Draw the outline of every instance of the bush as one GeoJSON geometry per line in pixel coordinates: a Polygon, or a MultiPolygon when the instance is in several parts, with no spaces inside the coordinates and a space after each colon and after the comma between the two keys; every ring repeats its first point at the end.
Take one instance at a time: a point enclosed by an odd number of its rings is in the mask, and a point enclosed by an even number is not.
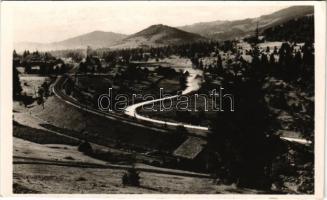
{"type": "Polygon", "coordinates": [[[138,173],[134,167],[130,169],[129,169],[126,174],[125,172],[122,178],[122,181],[123,185],[137,186],[141,185],[140,184],[139,178],[140,180],[139,171],[138,173]]]}
{"type": "Polygon", "coordinates": [[[86,154],[91,154],[93,153],[93,149],[90,143],[86,141],[82,142],[78,147],[78,151],[82,152],[86,154]]]}
{"type": "Polygon", "coordinates": [[[82,177],[80,177],[75,180],[77,181],[86,181],[86,178],[82,177]]]}

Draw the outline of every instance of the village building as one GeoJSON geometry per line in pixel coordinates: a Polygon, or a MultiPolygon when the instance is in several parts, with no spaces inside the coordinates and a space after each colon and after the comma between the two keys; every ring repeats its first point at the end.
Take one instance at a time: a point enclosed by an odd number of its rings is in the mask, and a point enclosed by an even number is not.
{"type": "Polygon", "coordinates": [[[173,153],[174,156],[177,157],[177,162],[180,167],[190,170],[199,171],[210,171],[212,170],[214,165],[214,161],[210,155],[210,154],[207,148],[207,142],[205,139],[198,137],[189,136],[188,139],[183,142],[173,153]]]}

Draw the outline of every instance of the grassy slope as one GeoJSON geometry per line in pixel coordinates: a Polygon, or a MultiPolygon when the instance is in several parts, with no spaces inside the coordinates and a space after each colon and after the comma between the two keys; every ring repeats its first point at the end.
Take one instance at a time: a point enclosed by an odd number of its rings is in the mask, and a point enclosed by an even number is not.
{"type": "Polygon", "coordinates": [[[55,97],[50,97],[45,104],[45,110],[40,106],[35,107],[32,111],[36,116],[57,127],[51,127],[54,128],[66,129],[67,133],[75,137],[83,138],[84,136],[80,131],[84,129],[84,133],[86,133],[89,140],[105,146],[119,141],[133,146],[136,148],[141,147],[152,149],[159,149],[167,151],[171,151],[177,148],[182,141],[182,139],[168,133],[159,133],[147,129],[124,124],[101,117],[90,113],[86,113],[75,107],[67,104],[61,100],[55,97]]]}
{"type": "Polygon", "coordinates": [[[214,184],[212,179],[160,174],[145,172],[140,172],[141,182],[141,187],[132,187],[122,186],[121,179],[126,170],[120,169],[100,168],[92,167],[92,164],[98,164],[103,165],[105,162],[87,156],[77,151],[77,147],[59,144],[39,144],[16,138],[14,138],[14,171],[13,178],[14,188],[14,193],[96,193],[100,194],[133,193],[256,193],[256,190],[238,189],[232,185],[231,186],[219,185],[214,184]],[[84,163],[90,167],[72,165],[75,163],[84,163]]]}

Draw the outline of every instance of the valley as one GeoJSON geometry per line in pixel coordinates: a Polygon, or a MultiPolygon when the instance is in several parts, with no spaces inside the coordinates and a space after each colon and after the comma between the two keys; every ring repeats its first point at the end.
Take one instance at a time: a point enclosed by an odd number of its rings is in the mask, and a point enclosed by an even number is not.
{"type": "Polygon", "coordinates": [[[13,188],[15,193],[106,193],[119,194],[141,193],[200,194],[228,194],[232,193],[261,194],[312,194],[314,187],[314,71],[315,45],[313,41],[313,9],[309,6],[295,6],[256,18],[233,21],[219,21],[190,25],[176,28],[161,24],[156,24],[131,35],[98,31],[50,44],[19,46],[13,53],[13,89],[14,183],[13,188]],[[290,39],[293,29],[304,33],[290,39]],[[132,180],[131,176],[138,176],[138,180],[132,180]]]}

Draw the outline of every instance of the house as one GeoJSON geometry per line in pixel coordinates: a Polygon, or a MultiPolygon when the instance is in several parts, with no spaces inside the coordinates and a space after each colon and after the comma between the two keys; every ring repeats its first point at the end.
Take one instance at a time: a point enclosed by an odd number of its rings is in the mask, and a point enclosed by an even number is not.
{"type": "Polygon", "coordinates": [[[179,166],[185,169],[193,170],[198,171],[210,171],[213,167],[214,165],[213,160],[206,148],[207,142],[205,139],[197,137],[189,136],[173,153],[173,155],[177,158],[177,162],[179,166]]]}
{"type": "Polygon", "coordinates": [[[186,140],[175,150],[173,154],[176,156],[181,158],[193,160],[194,159],[199,155],[204,148],[204,144],[205,145],[208,143],[204,139],[196,137],[191,137],[191,136],[186,140]]]}

